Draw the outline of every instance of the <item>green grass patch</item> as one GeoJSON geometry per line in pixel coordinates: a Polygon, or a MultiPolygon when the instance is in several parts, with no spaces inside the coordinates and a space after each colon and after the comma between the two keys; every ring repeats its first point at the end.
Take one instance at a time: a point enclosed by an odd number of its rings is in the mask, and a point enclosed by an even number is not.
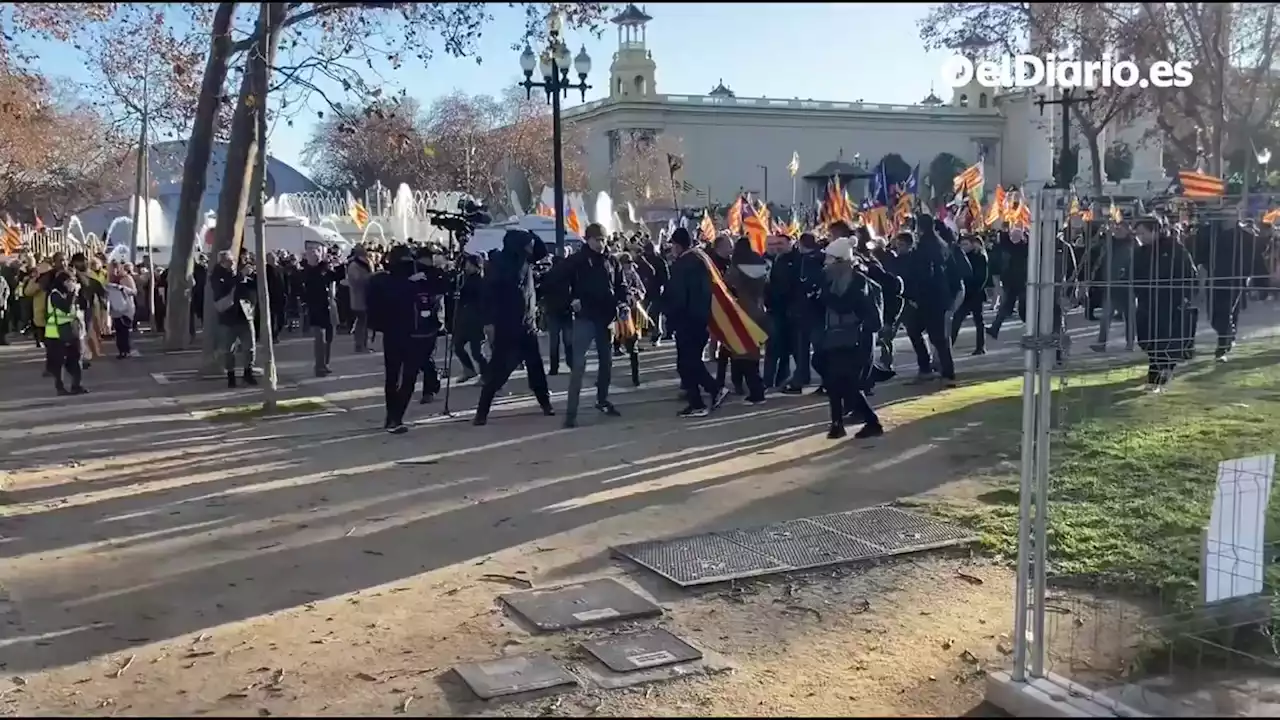
{"type": "Polygon", "coordinates": [[[233,406],[228,406],[205,411],[197,411],[193,413],[199,419],[215,422],[240,422],[285,415],[327,412],[333,409],[331,405],[320,398],[309,397],[277,400],[275,409],[268,411],[262,402],[233,406]]]}
{"type": "MultiPolygon", "coordinates": [[[[1119,583],[1190,601],[1198,581],[1202,534],[1208,521],[1219,461],[1276,452],[1280,445],[1280,350],[1240,350],[1224,365],[1201,358],[1180,371],[1166,392],[1154,396],[1142,392],[1146,365],[1073,374],[1055,384],[1050,462],[1049,557],[1055,576],[1081,576],[1103,583],[1119,583]]],[[[982,420],[989,438],[1002,438],[998,447],[1016,454],[1020,440],[1021,378],[972,385],[907,403],[890,411],[890,418],[923,419],[937,410],[954,413],[952,422],[982,420]]],[[[990,487],[975,500],[931,502],[930,511],[978,530],[985,551],[1009,558],[1015,556],[1019,497],[1016,469],[987,477],[990,487]]],[[[1269,540],[1280,539],[1280,503],[1271,503],[1268,514],[1269,540]]]]}

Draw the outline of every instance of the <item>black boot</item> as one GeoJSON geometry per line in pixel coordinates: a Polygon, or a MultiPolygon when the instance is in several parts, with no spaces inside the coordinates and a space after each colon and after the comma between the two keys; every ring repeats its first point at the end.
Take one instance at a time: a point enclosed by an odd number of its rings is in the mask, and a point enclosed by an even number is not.
{"type": "Polygon", "coordinates": [[[236,376],[233,370],[226,373],[228,387],[233,389],[237,387],[236,376]]]}
{"type": "Polygon", "coordinates": [[[251,367],[246,367],[243,372],[242,376],[245,383],[250,386],[256,386],[258,383],[251,367]]]}

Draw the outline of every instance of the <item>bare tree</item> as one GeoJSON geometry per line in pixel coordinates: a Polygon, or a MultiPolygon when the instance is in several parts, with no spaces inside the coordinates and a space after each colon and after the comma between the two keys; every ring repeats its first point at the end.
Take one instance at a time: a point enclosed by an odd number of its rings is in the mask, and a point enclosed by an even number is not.
{"type": "Polygon", "coordinates": [[[1211,172],[1223,175],[1226,157],[1235,149],[1246,148],[1258,137],[1272,132],[1280,102],[1280,80],[1273,69],[1280,38],[1275,3],[1140,3],[1136,11],[1146,58],[1189,60],[1193,66],[1194,82],[1183,88],[1152,88],[1150,92],[1158,109],[1158,124],[1187,168],[1203,153],[1211,172]]]}
{"type": "Polygon", "coordinates": [[[617,150],[612,167],[611,176],[614,191],[620,200],[647,205],[674,204],[673,187],[669,163],[670,157],[683,157],[682,143],[679,138],[652,131],[640,130],[636,131],[620,131],[616,141],[617,150]]]}
{"type": "MultiPolygon", "coordinates": [[[[1142,36],[1136,29],[1134,14],[1098,3],[944,3],[934,6],[920,24],[920,35],[927,48],[966,49],[990,57],[1026,52],[1028,39],[1035,38],[1037,45],[1031,52],[1041,54],[1051,51],[1071,51],[1081,60],[1097,60],[1107,53],[1114,57],[1137,56],[1142,36]]],[[[1101,144],[1105,129],[1122,118],[1132,116],[1144,107],[1144,94],[1140,89],[1101,84],[1092,88],[1095,98],[1093,104],[1073,104],[1071,111],[1076,122],[1077,136],[1083,143],[1091,159],[1090,181],[1095,193],[1102,192],[1104,149],[1101,144]]]]}

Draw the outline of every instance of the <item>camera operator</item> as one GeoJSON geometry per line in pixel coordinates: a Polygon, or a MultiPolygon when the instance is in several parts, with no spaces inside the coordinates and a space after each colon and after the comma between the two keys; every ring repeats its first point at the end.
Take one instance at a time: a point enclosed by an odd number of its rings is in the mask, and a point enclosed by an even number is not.
{"type": "Polygon", "coordinates": [[[532,265],[546,255],[546,249],[541,240],[528,231],[513,229],[504,234],[502,250],[495,255],[486,275],[485,289],[486,333],[490,338],[493,353],[489,373],[485,378],[474,420],[476,426],[486,425],[494,396],[521,362],[525,363],[530,387],[546,417],[554,415],[539,347],[536,326],[536,301],[532,265]]]}

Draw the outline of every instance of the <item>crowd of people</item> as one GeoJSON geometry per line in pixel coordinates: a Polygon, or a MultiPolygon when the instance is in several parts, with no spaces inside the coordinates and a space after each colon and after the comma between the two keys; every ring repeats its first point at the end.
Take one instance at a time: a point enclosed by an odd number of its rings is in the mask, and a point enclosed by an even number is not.
{"type": "MultiPolygon", "coordinates": [[[[594,346],[597,363],[593,409],[607,417],[621,414],[610,400],[614,358],[627,358],[631,384],[641,385],[641,352],[674,340],[684,417],[705,417],[735,394],[751,405],[765,402],[768,394],[798,395],[814,384],[830,407],[830,438],[845,437],[847,425],[860,424],[855,437],[876,437],[884,429],[866,397],[895,376],[894,339],[905,331],[915,354],[916,382],[956,383],[952,349],[965,322],[976,326],[974,355],[980,355],[1010,317],[1026,313],[1027,237],[1019,227],[970,233],[923,212],[914,216],[891,238],[879,238],[866,226],[834,221],[818,233],[770,236],[763,254],[746,238],[723,233],[697,240],[682,226],[653,239],[645,232],[607,234],[599,223],[585,228],[581,247],[557,250],[526,230],[508,230],[502,248],[482,257],[429,245],[357,246],[343,259],[334,248],[315,248],[302,256],[272,252],[261,265],[246,251],[196,262],[190,329],[203,325],[215,332],[229,387],[255,383],[255,350],[264,324],[273,338],[297,331],[311,336],[315,375],[328,376],[334,338],[349,333],[356,353],[370,353],[380,336],[385,370],[386,430],[399,435],[420,377],[422,403],[430,403],[442,389],[436,349],[444,337],[464,372],[463,382],[480,377],[481,393],[473,422],[486,424],[496,394],[522,364],[542,413],[555,416],[546,380],[567,365],[569,384],[563,422],[572,428],[578,422],[588,351],[594,346]],[[737,348],[716,335],[712,292],[722,285],[764,342],[737,348]],[[264,319],[258,306],[260,276],[266,278],[270,310],[264,319]],[[203,323],[206,292],[210,292],[216,323],[203,323]],[[538,336],[549,334],[549,362],[544,364],[538,336]]],[[[1210,320],[1219,337],[1216,355],[1225,361],[1233,345],[1246,285],[1265,280],[1270,234],[1237,222],[1170,223],[1156,215],[1102,224],[1069,223],[1056,240],[1054,327],[1063,330],[1065,313],[1081,301],[1099,330],[1092,349],[1106,352],[1113,321],[1124,322],[1126,350],[1141,346],[1149,360],[1148,387],[1158,391],[1193,352],[1199,290],[1205,286],[1210,320]]],[[[132,265],[77,253],[68,260],[60,252],[47,259],[21,257],[0,268],[0,337],[23,332],[46,350],[45,372],[60,395],[84,393],[83,370],[103,354],[102,339],[115,338],[118,359],[131,358],[134,324],[144,316],[163,330],[168,282],[165,270],[136,272],[132,265]]]]}

